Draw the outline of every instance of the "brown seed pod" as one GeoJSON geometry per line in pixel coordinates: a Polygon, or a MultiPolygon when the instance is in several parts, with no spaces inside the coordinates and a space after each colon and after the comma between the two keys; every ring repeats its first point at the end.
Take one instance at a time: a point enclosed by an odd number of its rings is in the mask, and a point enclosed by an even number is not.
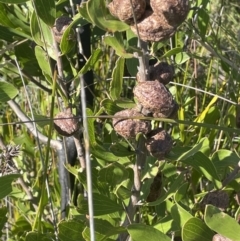
{"type": "Polygon", "coordinates": [[[53,29],[54,37],[57,42],[60,43],[64,32],[69,25],[71,24],[72,20],[70,17],[66,16],[62,16],[58,18],[57,18],[54,25],[52,29],[53,29]]]}
{"type": "Polygon", "coordinates": [[[154,81],[148,81],[142,82],[135,86],[133,90],[134,95],[136,98],[138,102],[142,107],[142,113],[146,114],[147,113],[152,113],[157,117],[167,118],[171,115],[174,109],[175,108],[176,108],[174,100],[172,95],[169,91],[163,84],[156,80],[154,81]]]}
{"type": "Polygon", "coordinates": [[[146,145],[147,150],[149,151],[150,155],[160,160],[164,159],[165,155],[169,153],[173,145],[171,136],[163,129],[162,128],[158,128],[158,129],[153,130],[147,134],[146,145]]]}
{"type": "Polygon", "coordinates": [[[174,67],[165,62],[161,62],[154,65],[150,66],[149,67],[149,76],[150,80],[157,80],[163,84],[165,85],[169,83],[169,82],[173,80],[174,72],[174,67]]]}
{"type": "Polygon", "coordinates": [[[57,114],[54,119],[54,126],[56,130],[60,135],[65,136],[71,136],[79,130],[79,125],[78,121],[72,113],[70,108],[67,108],[66,110],[57,114]],[[61,119],[61,118],[65,118],[66,119],[61,119]],[[57,119],[58,118],[60,119],[57,119]]]}
{"type": "MultiPolygon", "coordinates": [[[[175,27],[170,25],[163,14],[156,14],[151,10],[146,10],[143,16],[137,25],[140,39],[144,41],[152,41],[156,42],[161,41],[168,39],[172,36],[173,36],[176,30],[176,28],[175,27]]],[[[131,25],[131,28],[133,32],[137,35],[137,30],[135,25],[131,25]]]]}
{"type": "Polygon", "coordinates": [[[229,201],[229,197],[226,191],[220,190],[216,190],[211,192],[210,192],[204,196],[204,197],[201,203],[201,208],[204,209],[207,204],[210,204],[216,207],[217,207],[223,211],[228,207],[229,201]]]}
{"type": "MultiPolygon", "coordinates": [[[[129,0],[113,0],[108,6],[110,13],[114,16],[118,18],[118,19],[127,23],[132,23],[134,22],[133,18],[133,14],[132,10],[131,1],[129,0]]],[[[145,11],[146,5],[146,1],[144,0],[132,0],[132,4],[133,6],[134,12],[136,19],[140,19],[145,11]]]]}
{"type": "Polygon", "coordinates": [[[146,201],[148,202],[152,202],[157,200],[161,193],[162,181],[162,176],[160,171],[158,174],[157,172],[157,174],[153,180],[153,181],[150,187],[150,191],[148,196],[147,197],[146,201]]]}
{"type": "MultiPolygon", "coordinates": [[[[149,80],[157,80],[163,84],[166,85],[171,81],[173,80],[174,73],[174,69],[173,65],[169,65],[169,64],[165,62],[161,62],[154,65],[150,65],[148,71],[149,76],[149,80]]],[[[140,78],[140,75],[138,71],[136,78],[138,82],[142,82],[145,81],[140,78]]]]}
{"type": "Polygon", "coordinates": [[[154,13],[158,14],[160,16],[164,15],[166,19],[169,24],[176,27],[180,25],[186,18],[188,14],[189,10],[189,0],[167,0],[169,1],[163,0],[150,0],[150,4],[154,13]]]}
{"type": "Polygon", "coordinates": [[[113,120],[113,126],[116,132],[120,135],[126,138],[134,138],[139,133],[147,134],[151,129],[151,122],[149,121],[141,120],[137,119],[133,119],[115,118],[118,117],[143,117],[143,115],[136,110],[134,109],[128,109],[120,111],[116,113],[115,114],[113,120]]]}

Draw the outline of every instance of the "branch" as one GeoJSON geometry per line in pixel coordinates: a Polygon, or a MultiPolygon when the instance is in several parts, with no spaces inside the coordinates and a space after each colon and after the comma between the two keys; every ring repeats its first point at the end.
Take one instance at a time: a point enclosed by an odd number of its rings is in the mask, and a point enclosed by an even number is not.
{"type": "MultiPolygon", "coordinates": [[[[31,123],[31,119],[24,114],[19,106],[14,100],[11,100],[7,102],[8,104],[12,109],[21,121],[25,122],[25,125],[29,131],[33,134],[34,137],[39,139],[42,143],[47,144],[48,140],[48,137],[40,133],[39,131],[35,130],[33,123],[31,123]]],[[[59,141],[55,140],[51,140],[50,142],[50,146],[55,149],[59,150],[62,149],[62,143],[59,141]]]]}

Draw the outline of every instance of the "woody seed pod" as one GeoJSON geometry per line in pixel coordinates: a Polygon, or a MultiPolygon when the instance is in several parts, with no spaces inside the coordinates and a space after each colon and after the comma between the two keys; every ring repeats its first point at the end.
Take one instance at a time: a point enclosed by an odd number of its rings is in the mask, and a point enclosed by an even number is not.
{"type": "Polygon", "coordinates": [[[72,19],[67,16],[62,16],[58,18],[57,18],[54,25],[52,29],[53,29],[54,37],[56,41],[56,42],[60,43],[64,32],[68,26],[69,26],[72,21],[72,19]]]}
{"type": "Polygon", "coordinates": [[[56,130],[60,135],[65,136],[70,136],[77,132],[79,129],[79,125],[78,121],[72,113],[70,108],[67,108],[66,110],[57,114],[54,119],[54,126],[56,130]],[[64,119],[61,119],[62,118],[64,119]]]}
{"type": "Polygon", "coordinates": [[[166,19],[169,24],[176,27],[178,26],[184,21],[188,14],[189,10],[189,0],[150,0],[150,4],[154,13],[155,13],[160,16],[164,15],[166,19]]]}
{"type": "Polygon", "coordinates": [[[129,0],[113,0],[108,6],[109,10],[112,15],[116,17],[120,20],[129,23],[134,22],[133,19],[133,13],[132,8],[134,11],[134,12],[136,19],[140,19],[144,12],[146,7],[146,1],[144,0],[132,0],[132,2],[133,8],[131,5],[131,1],[129,0]]]}
{"type": "Polygon", "coordinates": [[[147,113],[154,113],[152,114],[156,117],[168,118],[173,112],[173,110],[177,107],[172,95],[169,91],[163,84],[156,80],[154,81],[149,81],[141,82],[137,85],[134,87],[133,91],[134,95],[138,102],[142,107],[142,113],[146,114],[147,113]]]}
{"type": "Polygon", "coordinates": [[[226,191],[221,190],[218,190],[210,192],[209,193],[205,195],[201,203],[201,207],[204,209],[207,204],[210,204],[222,210],[223,211],[228,207],[229,201],[229,197],[226,191]]]}
{"type": "Polygon", "coordinates": [[[118,116],[121,117],[143,117],[143,115],[136,110],[134,109],[126,109],[121,111],[120,111],[115,114],[113,120],[113,126],[115,131],[120,135],[126,138],[132,138],[136,137],[137,134],[140,133],[146,134],[147,133],[151,130],[151,125],[150,121],[141,120],[137,119],[131,119],[117,118],[118,116]]]}
{"type": "Polygon", "coordinates": [[[169,153],[173,145],[171,136],[163,129],[161,128],[157,128],[159,129],[152,130],[152,131],[148,133],[146,141],[146,147],[150,154],[152,156],[160,160],[164,159],[165,155],[169,153]]]}
{"type": "MultiPolygon", "coordinates": [[[[140,38],[144,41],[152,41],[156,42],[161,41],[168,39],[172,36],[173,36],[176,30],[175,26],[170,25],[163,14],[158,14],[158,15],[151,10],[146,10],[143,16],[137,25],[140,38]]],[[[135,25],[132,25],[131,28],[133,32],[137,35],[137,30],[135,25]]]]}

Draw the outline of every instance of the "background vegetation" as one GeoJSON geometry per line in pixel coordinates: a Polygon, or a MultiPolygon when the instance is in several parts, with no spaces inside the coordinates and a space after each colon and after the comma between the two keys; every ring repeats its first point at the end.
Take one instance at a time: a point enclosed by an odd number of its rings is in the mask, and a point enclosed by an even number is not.
{"type": "Polygon", "coordinates": [[[144,168],[141,173],[141,186],[139,194],[134,193],[137,141],[131,142],[117,135],[112,126],[112,115],[118,111],[135,105],[132,92],[137,71],[138,62],[133,52],[141,53],[137,46],[137,37],[129,30],[128,26],[110,16],[104,0],[90,0],[79,6],[77,1],[59,0],[0,0],[0,104],[1,108],[0,125],[1,144],[0,211],[0,230],[1,240],[91,240],[93,227],[96,240],[126,240],[127,234],[134,240],[158,240],[211,241],[216,232],[234,241],[240,241],[240,233],[239,136],[240,117],[239,98],[239,68],[240,62],[239,47],[240,31],[239,26],[240,10],[238,0],[217,1],[203,0],[191,1],[191,10],[186,20],[171,39],[160,43],[149,43],[147,47],[151,61],[166,61],[175,65],[175,79],[168,86],[179,105],[178,120],[158,119],[151,120],[153,125],[161,124],[170,132],[175,145],[165,160],[160,162],[152,157],[147,157],[144,168]],[[81,116],[81,133],[71,137],[64,138],[57,134],[53,127],[53,117],[71,103],[74,115],[81,116]],[[73,21],[66,30],[59,46],[54,40],[51,29],[54,25],[55,19],[63,15],[73,16],[73,21]],[[84,146],[87,164],[90,156],[91,164],[92,192],[87,183],[88,176],[84,167],[79,165],[82,159],[81,150],[84,146]],[[93,193],[94,226],[88,203],[93,193]],[[159,197],[153,202],[145,202],[150,194],[159,197]],[[72,31],[77,28],[78,34],[74,35],[72,31]],[[78,147],[77,151],[74,142],[78,147]]]}

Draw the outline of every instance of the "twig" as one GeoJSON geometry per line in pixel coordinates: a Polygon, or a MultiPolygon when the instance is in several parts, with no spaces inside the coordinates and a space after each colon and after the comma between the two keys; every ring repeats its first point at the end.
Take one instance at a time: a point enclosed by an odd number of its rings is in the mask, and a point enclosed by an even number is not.
{"type": "Polygon", "coordinates": [[[82,110],[84,135],[85,151],[86,169],[87,177],[87,181],[88,201],[89,218],[90,228],[90,237],[91,241],[95,241],[95,237],[94,220],[93,200],[92,181],[91,165],[90,154],[89,134],[88,131],[88,124],[86,110],[86,100],[84,84],[84,79],[82,75],[80,76],[81,92],[81,100],[82,110]]]}
{"type": "MultiPolygon", "coordinates": [[[[37,131],[34,127],[32,120],[24,114],[19,106],[14,100],[11,100],[7,102],[8,104],[12,109],[21,121],[25,122],[25,125],[27,128],[35,138],[39,138],[40,142],[44,143],[45,145],[48,141],[48,137],[47,137],[41,133],[37,131]]],[[[50,146],[55,149],[62,149],[62,143],[59,141],[55,140],[51,140],[50,142],[50,146]]]]}
{"type": "Polygon", "coordinates": [[[222,188],[229,184],[233,179],[234,181],[234,179],[240,170],[240,160],[237,165],[234,169],[222,182],[222,188]]]}
{"type": "Polygon", "coordinates": [[[75,133],[73,137],[74,137],[74,140],[77,151],[78,157],[82,170],[85,170],[86,166],[86,162],[84,152],[84,148],[79,138],[79,134],[81,133],[78,132],[76,133],[75,133]]]}

